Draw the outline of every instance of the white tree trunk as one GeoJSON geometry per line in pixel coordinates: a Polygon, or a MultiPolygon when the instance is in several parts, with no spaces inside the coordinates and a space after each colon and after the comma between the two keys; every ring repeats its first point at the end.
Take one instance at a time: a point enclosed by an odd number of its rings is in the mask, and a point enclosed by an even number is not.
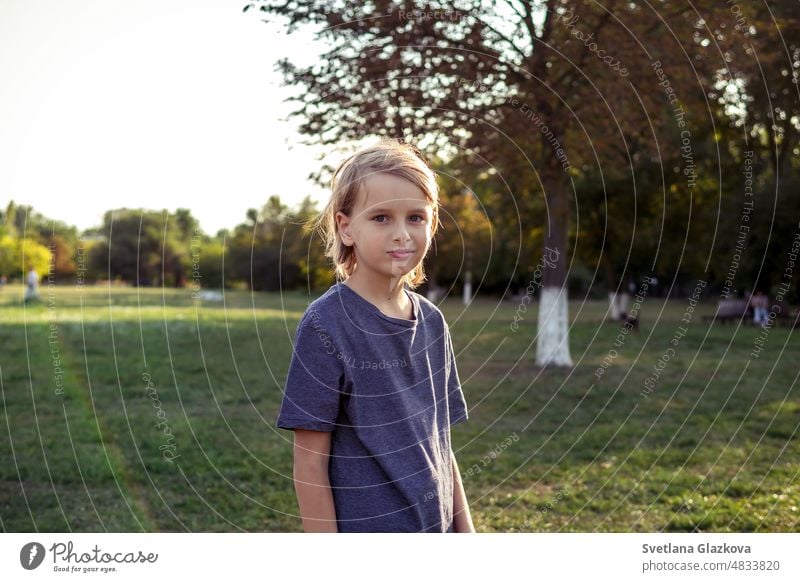
{"type": "Polygon", "coordinates": [[[568,339],[568,296],[566,287],[543,287],[540,294],[536,362],[537,366],[572,366],[573,364],[570,354],[568,339]]]}
{"type": "Polygon", "coordinates": [[[465,274],[465,278],[463,290],[463,304],[467,306],[470,305],[472,298],[472,273],[468,270],[465,274]]]}
{"type": "Polygon", "coordinates": [[[609,316],[611,320],[618,321],[622,314],[627,314],[630,301],[630,296],[627,292],[619,293],[608,291],[609,305],[609,316]]]}
{"type": "Polygon", "coordinates": [[[619,294],[617,299],[620,312],[627,314],[629,310],[630,300],[630,293],[624,292],[619,294]]]}
{"type": "Polygon", "coordinates": [[[610,318],[613,320],[620,320],[621,310],[619,298],[619,294],[613,291],[608,291],[609,306],[610,318]]]}

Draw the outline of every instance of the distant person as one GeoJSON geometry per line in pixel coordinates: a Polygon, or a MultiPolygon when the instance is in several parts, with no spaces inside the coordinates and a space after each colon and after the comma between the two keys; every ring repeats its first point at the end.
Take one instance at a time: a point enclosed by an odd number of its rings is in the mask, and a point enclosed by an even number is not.
{"type": "Polygon", "coordinates": [[[2,291],[5,287],[7,284],[7,277],[6,275],[2,275],[1,277],[0,275],[0,291],[2,291]]]}
{"type": "Polygon", "coordinates": [[[412,290],[424,281],[423,261],[438,227],[439,200],[436,176],[414,148],[390,139],[358,152],[344,162],[334,174],[331,199],[318,218],[328,257],[332,258],[339,281],[309,306],[299,322],[277,427],[294,431],[294,484],[305,532],[475,532],[451,442],[450,425],[467,420],[467,408],[459,380],[449,328],[437,305],[412,290]]]}
{"type": "Polygon", "coordinates": [[[768,321],[768,315],[769,297],[760,290],[759,290],[751,297],[750,302],[754,311],[754,323],[757,325],[766,326],[768,321]]]}
{"type": "Polygon", "coordinates": [[[36,270],[32,266],[28,272],[26,278],[26,289],[24,299],[26,303],[32,300],[38,299],[38,292],[39,276],[36,270]]]}

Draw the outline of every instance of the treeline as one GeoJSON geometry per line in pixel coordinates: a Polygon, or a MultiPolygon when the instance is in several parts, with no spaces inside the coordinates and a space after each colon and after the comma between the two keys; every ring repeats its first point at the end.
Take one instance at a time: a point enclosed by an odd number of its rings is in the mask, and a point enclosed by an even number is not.
{"type": "MultiPolygon", "coordinates": [[[[316,202],[307,196],[296,208],[290,208],[273,195],[261,209],[247,209],[243,222],[231,229],[223,229],[213,235],[205,233],[189,209],[178,209],[174,212],[124,208],[107,211],[100,226],[80,232],[73,226],[44,216],[29,206],[18,206],[12,201],[0,214],[0,273],[11,281],[21,280],[31,266],[44,278],[52,277],[56,283],[95,282],[113,282],[136,286],[154,286],[220,288],[244,288],[259,291],[271,291],[310,288],[318,291],[327,288],[334,280],[330,263],[324,256],[321,240],[309,231],[308,223],[321,211],[316,202]]],[[[473,197],[464,195],[448,204],[448,209],[442,213],[443,228],[438,239],[436,256],[428,264],[428,273],[448,284],[457,281],[463,258],[461,235],[479,243],[481,248],[474,253],[479,262],[488,257],[489,223],[479,210],[473,197]]]]}
{"type": "MultiPolygon", "coordinates": [[[[698,156],[698,174],[708,176],[716,164],[723,163],[722,184],[711,178],[699,180],[691,195],[678,186],[686,179],[679,171],[665,177],[656,163],[639,171],[635,196],[626,184],[593,180],[588,175],[576,181],[575,209],[582,219],[571,234],[570,292],[600,297],[620,285],[620,290],[648,275],[660,280],[652,294],[688,295],[698,280],[706,281],[709,294],[728,293],[759,287],[768,292],[781,282],[792,247],[800,245],[800,166],[795,159],[778,182],[758,150],[737,155],[729,153],[717,159],[698,156]],[[663,197],[665,186],[672,198],[663,197]]],[[[31,265],[44,277],[51,273],[57,283],[113,281],[136,286],[242,288],[263,291],[302,289],[323,290],[333,282],[332,267],[323,255],[322,241],[303,226],[321,210],[309,196],[292,209],[272,195],[261,209],[248,209],[242,223],[209,236],[187,208],[173,212],[125,208],[107,211],[100,226],[83,231],[12,202],[0,213],[0,275],[20,280],[31,265]]],[[[544,234],[535,215],[546,211],[541,198],[524,189],[508,190],[511,177],[476,171],[467,160],[455,159],[448,162],[435,161],[441,188],[441,226],[426,260],[427,282],[420,291],[436,285],[445,293],[460,294],[467,277],[481,294],[503,295],[523,292],[535,282],[540,255],[530,250],[543,247],[544,234]]],[[[794,277],[788,300],[798,302],[798,277],[794,277]]]]}
{"type": "Polygon", "coordinates": [[[249,209],[246,213],[246,220],[231,230],[223,229],[212,236],[204,232],[189,209],[178,208],[175,212],[124,208],[106,211],[100,226],[80,232],[76,228],[44,216],[28,206],[17,206],[12,201],[0,215],[0,275],[6,275],[10,280],[21,279],[31,265],[43,277],[52,275],[57,283],[110,281],[136,286],[152,286],[220,288],[250,288],[256,290],[277,290],[282,279],[284,288],[296,288],[307,283],[309,276],[315,287],[322,284],[321,254],[304,246],[303,222],[317,211],[313,202],[307,197],[297,209],[290,209],[273,195],[261,210],[249,209]]]}

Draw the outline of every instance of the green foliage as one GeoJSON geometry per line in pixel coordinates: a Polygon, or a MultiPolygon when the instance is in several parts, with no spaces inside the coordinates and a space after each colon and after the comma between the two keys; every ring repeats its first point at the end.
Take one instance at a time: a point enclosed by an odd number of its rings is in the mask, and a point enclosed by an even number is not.
{"type": "Polygon", "coordinates": [[[118,278],[138,285],[155,285],[184,286],[191,264],[189,251],[196,222],[187,211],[179,211],[174,216],[166,212],[120,209],[106,212],[101,230],[103,240],[92,247],[89,262],[93,275],[98,278],[113,280],[118,278]]]}
{"type": "Polygon", "coordinates": [[[312,237],[307,227],[310,220],[317,215],[316,205],[310,197],[306,197],[296,209],[292,210],[282,203],[279,196],[272,196],[261,210],[249,209],[247,213],[247,221],[237,226],[228,242],[228,253],[230,268],[225,270],[227,277],[247,282],[251,289],[273,291],[281,289],[295,289],[309,286],[313,289],[319,289],[332,283],[332,268],[324,255],[321,240],[312,237]]]}
{"type": "Polygon", "coordinates": [[[11,278],[23,278],[26,272],[32,267],[42,276],[50,271],[51,253],[49,249],[35,240],[28,238],[19,239],[8,235],[1,235],[0,240],[0,275],[5,275],[11,278]]]}
{"type": "Polygon", "coordinates": [[[204,288],[219,289],[223,287],[223,267],[225,256],[225,249],[222,243],[217,240],[208,240],[200,243],[196,246],[192,246],[192,268],[191,279],[204,288]]]}
{"type": "MultiPolygon", "coordinates": [[[[470,271],[478,278],[485,274],[492,256],[492,236],[491,225],[485,210],[475,192],[464,187],[460,180],[447,177],[441,180],[440,189],[440,200],[441,206],[439,214],[440,227],[426,262],[426,270],[429,282],[448,285],[459,281],[466,271],[470,271]]],[[[500,285],[502,281],[488,280],[487,285],[500,285]]]]}

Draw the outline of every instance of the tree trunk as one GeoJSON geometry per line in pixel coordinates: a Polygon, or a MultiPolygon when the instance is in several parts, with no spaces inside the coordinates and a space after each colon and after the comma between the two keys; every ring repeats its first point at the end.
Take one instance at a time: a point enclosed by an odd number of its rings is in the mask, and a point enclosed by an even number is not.
{"type": "Polygon", "coordinates": [[[467,270],[464,275],[463,298],[463,303],[465,306],[469,306],[472,300],[472,274],[471,270],[467,270]]]}
{"type": "MultiPolygon", "coordinates": [[[[545,253],[549,255],[549,261],[552,267],[543,269],[542,285],[539,307],[536,364],[540,366],[566,366],[571,367],[573,363],[570,355],[568,331],[569,329],[567,279],[567,238],[569,213],[568,194],[569,181],[560,165],[542,173],[542,182],[547,203],[547,230],[545,240],[545,253]]],[[[556,163],[554,156],[549,157],[556,163]]]]}
{"type": "Polygon", "coordinates": [[[613,290],[608,291],[609,305],[609,315],[610,319],[614,321],[619,321],[622,311],[620,304],[620,300],[621,296],[613,290]]]}
{"type": "Polygon", "coordinates": [[[618,292],[619,287],[617,279],[615,275],[614,268],[607,257],[603,261],[605,271],[606,283],[608,294],[609,304],[608,317],[613,321],[619,321],[622,314],[627,312],[627,303],[624,291],[622,293],[618,292]]]}
{"type": "Polygon", "coordinates": [[[464,275],[463,298],[463,305],[469,306],[472,300],[472,254],[470,245],[471,241],[467,243],[466,254],[466,261],[465,259],[466,266],[464,275]]]}

